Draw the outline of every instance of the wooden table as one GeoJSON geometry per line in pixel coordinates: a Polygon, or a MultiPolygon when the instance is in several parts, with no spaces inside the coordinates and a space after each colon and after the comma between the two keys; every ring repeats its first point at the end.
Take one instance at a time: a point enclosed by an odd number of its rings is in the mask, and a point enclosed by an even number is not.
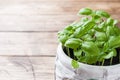
{"type": "Polygon", "coordinates": [[[63,28],[70,23],[79,18],[78,17],[76,15],[80,8],[87,7],[89,7],[96,10],[97,9],[102,9],[107,11],[113,15],[111,16],[116,19],[120,20],[120,0],[0,0],[0,80],[54,80],[54,68],[55,56],[58,43],[57,38],[57,32],[63,28]]]}

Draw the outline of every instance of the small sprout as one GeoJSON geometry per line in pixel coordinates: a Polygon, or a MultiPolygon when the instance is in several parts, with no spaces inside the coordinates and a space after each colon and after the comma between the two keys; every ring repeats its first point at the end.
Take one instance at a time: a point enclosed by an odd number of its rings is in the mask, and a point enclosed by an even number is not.
{"type": "Polygon", "coordinates": [[[71,63],[72,65],[72,66],[74,69],[79,68],[79,64],[78,61],[74,60],[73,59],[71,63]]]}

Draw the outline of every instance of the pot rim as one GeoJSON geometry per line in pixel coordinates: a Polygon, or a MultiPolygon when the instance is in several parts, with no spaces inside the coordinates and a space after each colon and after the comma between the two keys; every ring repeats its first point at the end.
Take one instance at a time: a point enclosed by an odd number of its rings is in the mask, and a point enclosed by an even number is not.
{"type": "MultiPolygon", "coordinates": [[[[81,62],[77,62],[81,65],[82,65],[95,68],[101,67],[104,68],[114,68],[119,66],[120,68],[120,64],[111,65],[105,66],[100,66],[87,64],[81,62]]],[[[62,52],[59,54],[58,52],[58,55],[61,55],[68,59],[69,61],[73,60],[73,59],[66,55],[64,51],[63,52],[62,44],[60,42],[57,49],[57,53],[58,51],[62,52]]]]}

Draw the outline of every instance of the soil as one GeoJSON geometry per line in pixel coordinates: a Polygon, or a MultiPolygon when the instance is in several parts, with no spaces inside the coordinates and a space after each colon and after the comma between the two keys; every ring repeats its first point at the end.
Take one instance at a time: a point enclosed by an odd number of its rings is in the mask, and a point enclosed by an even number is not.
{"type": "MultiPolygon", "coordinates": [[[[111,59],[106,59],[103,66],[106,66],[119,64],[119,60],[120,52],[120,48],[116,49],[117,51],[117,56],[115,57],[113,57],[112,64],[110,64],[111,59]]],[[[73,52],[73,50],[72,49],[68,49],[70,50],[70,56],[73,60],[75,58],[73,52]]],[[[65,55],[68,55],[65,47],[63,47],[63,51],[67,54],[65,55]]],[[[99,65],[103,63],[101,62],[102,63],[98,62],[95,64],[90,64],[93,65],[99,65]]]]}

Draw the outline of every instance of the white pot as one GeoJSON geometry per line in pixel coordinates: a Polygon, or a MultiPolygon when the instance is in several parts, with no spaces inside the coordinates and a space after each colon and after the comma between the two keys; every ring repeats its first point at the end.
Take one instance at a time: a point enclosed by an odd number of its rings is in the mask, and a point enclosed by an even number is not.
{"type": "Polygon", "coordinates": [[[80,67],[77,69],[73,69],[71,65],[71,61],[72,59],[65,54],[62,48],[62,46],[60,43],[57,50],[56,63],[56,71],[55,69],[56,76],[56,80],[93,80],[91,79],[98,80],[120,80],[120,64],[109,66],[96,66],[85,64],[79,62],[80,67]]]}

